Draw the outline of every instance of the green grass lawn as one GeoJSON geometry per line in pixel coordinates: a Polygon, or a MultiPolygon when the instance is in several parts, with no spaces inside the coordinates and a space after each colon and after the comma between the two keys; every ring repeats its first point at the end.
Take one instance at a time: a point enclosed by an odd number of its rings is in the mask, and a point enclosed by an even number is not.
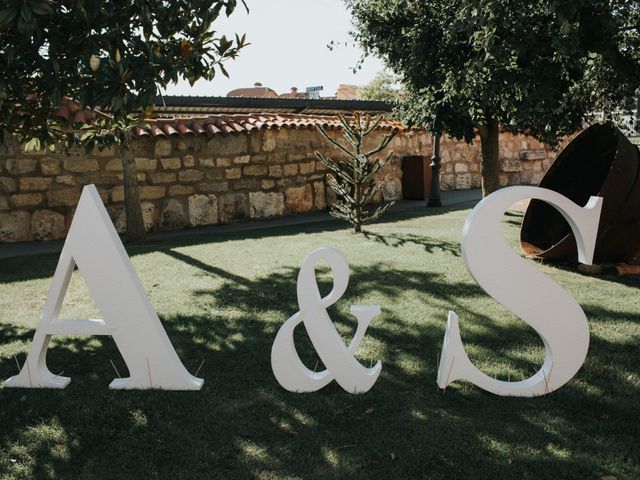
{"type": "MultiPolygon", "coordinates": [[[[604,476],[640,479],[640,279],[582,276],[569,269],[540,267],[579,300],[591,322],[591,347],[585,366],[571,382],[548,396],[533,399],[499,398],[466,383],[453,384],[444,394],[436,385],[437,365],[449,308],[459,313],[463,338],[471,359],[488,374],[511,380],[526,378],[539,368],[543,355],[542,341],[532,329],[482,292],[467,273],[458,249],[461,228],[469,211],[393,213],[363,236],[355,236],[337,222],[186,239],[129,248],[135,267],[183,363],[193,373],[203,364],[198,375],[206,379],[202,392],[108,391],[115,365],[122,375],[127,369],[110,337],[56,337],[48,354],[49,370],[72,377],[72,383],[63,391],[0,389],[0,478],[104,479],[109,478],[311,478],[336,479],[465,478],[598,479],[604,476]],[[383,364],[382,376],[368,394],[356,396],[346,393],[335,383],[315,394],[292,394],[279,387],[270,369],[270,348],[279,326],[297,311],[296,275],[305,256],[320,245],[340,248],[352,265],[348,293],[329,313],[348,342],[356,323],[348,313],[351,304],[381,304],[383,312],[370,327],[357,357],[367,366],[379,358],[383,364]]],[[[57,254],[0,261],[0,379],[17,373],[16,359],[23,363],[57,262],[57,254]]],[[[65,318],[95,318],[99,315],[76,271],[62,313],[65,318]]],[[[309,368],[321,367],[301,326],[296,333],[296,344],[309,368]]],[[[505,216],[505,233],[515,245],[520,216],[505,216]]],[[[328,292],[332,283],[327,268],[318,272],[322,292],[328,292]]]]}

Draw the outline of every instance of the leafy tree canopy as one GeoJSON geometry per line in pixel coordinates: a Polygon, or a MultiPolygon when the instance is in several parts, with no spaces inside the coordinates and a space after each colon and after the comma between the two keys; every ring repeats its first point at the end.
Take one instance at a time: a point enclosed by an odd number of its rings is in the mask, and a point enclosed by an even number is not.
{"type": "Polygon", "coordinates": [[[213,30],[213,22],[222,14],[231,15],[239,0],[202,0],[180,1],[146,0],[137,1],[109,0],[1,0],[0,8],[0,128],[16,135],[22,141],[33,137],[37,143],[58,141],[62,133],[49,114],[68,96],[79,101],[83,106],[108,108],[116,125],[127,120],[129,114],[142,112],[152,104],[156,96],[169,84],[183,78],[192,83],[201,78],[212,79],[218,71],[226,75],[223,62],[236,56],[245,43],[245,37],[228,38],[213,30]]]}
{"type": "Polygon", "coordinates": [[[382,57],[408,88],[409,94],[404,111],[406,119],[439,129],[459,138],[473,139],[478,128],[493,120],[509,132],[530,134],[552,145],[560,136],[575,130],[589,111],[606,106],[617,106],[633,97],[640,84],[640,3],[636,0],[534,0],[345,0],[354,17],[356,39],[370,52],[382,57]]]}

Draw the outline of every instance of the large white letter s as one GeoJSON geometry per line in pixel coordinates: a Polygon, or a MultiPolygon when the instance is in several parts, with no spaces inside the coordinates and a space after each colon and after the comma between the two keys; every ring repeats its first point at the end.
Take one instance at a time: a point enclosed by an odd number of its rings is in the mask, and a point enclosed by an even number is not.
{"type": "Polygon", "coordinates": [[[496,380],[481,372],[468,358],[461,340],[457,314],[450,312],[440,362],[437,381],[441,389],[457,380],[467,380],[492,393],[507,396],[536,396],[548,393],[567,383],[580,369],[585,359],[589,344],[589,327],[585,314],[578,304],[565,290],[535,267],[532,263],[522,259],[506,242],[501,231],[502,217],[509,207],[520,200],[531,198],[544,201],[555,207],[569,223],[577,241],[580,263],[592,263],[603,199],[593,196],[583,209],[555,191],[534,187],[510,187],[498,191],[486,198],[476,206],[467,220],[463,229],[462,246],[463,259],[474,280],[490,295],[536,330],[544,342],[546,351],[544,365],[535,375],[523,381],[511,382],[496,380]]]}

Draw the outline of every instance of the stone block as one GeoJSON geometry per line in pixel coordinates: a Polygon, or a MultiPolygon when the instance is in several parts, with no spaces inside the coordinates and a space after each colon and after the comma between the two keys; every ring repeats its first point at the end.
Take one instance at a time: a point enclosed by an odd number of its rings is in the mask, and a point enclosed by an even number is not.
{"type": "Polygon", "coordinates": [[[231,166],[232,162],[232,159],[230,158],[218,158],[216,161],[216,166],[222,168],[231,166]]]}
{"type": "Polygon", "coordinates": [[[471,188],[472,180],[471,175],[467,173],[463,174],[456,175],[455,184],[455,189],[458,190],[462,190],[469,189],[471,188]]]}
{"type": "Polygon", "coordinates": [[[9,194],[14,192],[17,190],[17,186],[16,182],[13,178],[7,177],[0,177],[0,193],[9,194]]]}
{"type": "Polygon", "coordinates": [[[220,220],[223,223],[227,223],[245,219],[249,217],[249,202],[247,194],[237,193],[225,194],[219,198],[220,220]]]}
{"type": "Polygon", "coordinates": [[[41,177],[24,177],[19,179],[20,191],[43,191],[47,190],[53,181],[53,178],[41,177]]]}
{"type": "Polygon", "coordinates": [[[530,160],[541,160],[546,159],[548,155],[546,150],[542,149],[536,150],[524,150],[520,152],[520,159],[525,161],[530,160]]]}
{"type": "Polygon", "coordinates": [[[34,241],[43,241],[56,240],[64,238],[66,232],[64,215],[50,210],[39,210],[34,212],[31,218],[31,230],[34,241]]]}
{"type": "Polygon", "coordinates": [[[216,167],[216,159],[214,158],[200,158],[199,163],[200,167],[205,168],[212,168],[216,167]]]}
{"type": "Polygon", "coordinates": [[[30,220],[31,216],[29,212],[20,211],[16,212],[4,213],[0,214],[0,243],[6,243],[24,241],[30,240],[30,220]]]}
{"type": "Polygon", "coordinates": [[[261,181],[261,186],[263,190],[268,190],[274,188],[276,184],[276,181],[274,180],[269,180],[265,179],[261,181]]]}
{"type": "Polygon", "coordinates": [[[81,192],[80,188],[61,188],[48,191],[47,194],[48,203],[49,207],[66,206],[76,206],[79,200],[81,192]]]}
{"type": "Polygon", "coordinates": [[[217,197],[214,195],[194,195],[188,198],[189,212],[189,225],[194,226],[211,225],[218,223],[218,208],[217,197]]]}
{"type": "Polygon", "coordinates": [[[311,185],[305,185],[300,187],[292,187],[286,190],[286,207],[289,212],[294,213],[301,213],[309,211],[313,209],[313,194],[311,185]]]}
{"type": "Polygon", "coordinates": [[[441,188],[443,191],[447,191],[452,190],[455,188],[455,178],[456,176],[452,174],[446,174],[441,176],[441,188]]]}
{"type": "Polygon", "coordinates": [[[183,166],[186,168],[194,168],[195,166],[195,159],[193,155],[185,155],[183,158],[183,166]]]}
{"type": "Polygon", "coordinates": [[[247,176],[266,176],[268,173],[268,167],[265,165],[252,165],[244,167],[243,168],[243,174],[247,176]]]}
{"type": "Polygon", "coordinates": [[[68,175],[61,175],[63,176],[58,176],[54,179],[57,184],[69,186],[77,186],[78,184],[77,180],[74,176],[68,175]]]}
{"type": "Polygon", "coordinates": [[[284,165],[284,175],[287,176],[294,176],[298,174],[298,165],[294,164],[286,164],[288,165],[284,165]]]}
{"type": "Polygon", "coordinates": [[[277,145],[276,136],[274,131],[270,130],[266,130],[263,134],[262,143],[262,150],[265,152],[271,152],[275,150],[277,145]]]}
{"type": "Polygon", "coordinates": [[[166,230],[172,230],[184,228],[187,224],[187,216],[183,202],[176,199],[169,199],[164,204],[159,220],[161,229],[166,230]]]}
{"type": "Polygon", "coordinates": [[[326,192],[326,188],[324,182],[314,182],[313,187],[314,191],[315,203],[315,208],[321,210],[326,209],[327,205],[326,192]]]}
{"type": "Polygon", "coordinates": [[[231,183],[232,190],[258,190],[260,185],[260,180],[256,178],[246,178],[242,179],[236,180],[231,183]]]}
{"type": "Polygon", "coordinates": [[[94,159],[73,157],[74,158],[64,158],[63,163],[64,169],[69,172],[78,173],[95,172],[99,170],[99,164],[98,160],[94,159]]]}
{"type": "Polygon", "coordinates": [[[400,179],[396,177],[390,177],[384,184],[382,191],[384,201],[388,202],[393,201],[397,201],[402,199],[402,184],[400,179]]]}
{"type": "Polygon", "coordinates": [[[481,174],[477,173],[473,173],[472,176],[471,184],[471,188],[481,188],[482,186],[482,178],[481,174]]]}
{"type": "Polygon", "coordinates": [[[518,160],[504,160],[501,162],[500,169],[501,171],[507,173],[515,172],[519,172],[523,170],[522,163],[518,160]]]}
{"type": "Polygon", "coordinates": [[[240,156],[236,156],[233,160],[233,163],[236,164],[246,164],[250,163],[251,159],[251,156],[249,155],[244,155],[240,156]]]}
{"type": "Polygon", "coordinates": [[[223,180],[225,177],[225,172],[220,169],[216,168],[216,169],[206,172],[206,178],[210,180],[217,180],[215,181],[223,180]]]}
{"type": "Polygon", "coordinates": [[[274,217],[284,215],[284,196],[280,193],[252,192],[249,194],[250,200],[250,214],[252,219],[274,217]]]}
{"type": "Polygon", "coordinates": [[[180,158],[174,157],[172,158],[164,158],[160,160],[161,165],[164,170],[179,170],[181,167],[181,162],[180,158]]]}
{"type": "Polygon", "coordinates": [[[302,175],[306,175],[311,174],[315,172],[315,162],[313,161],[311,162],[301,163],[299,166],[300,174],[302,175]]]}
{"type": "Polygon", "coordinates": [[[149,174],[150,183],[155,184],[161,184],[176,183],[176,173],[168,172],[153,172],[149,174]]]}
{"type": "Polygon", "coordinates": [[[178,178],[181,183],[194,183],[200,181],[204,178],[204,173],[198,170],[185,170],[179,172],[178,178]]]}
{"type": "Polygon", "coordinates": [[[158,160],[154,159],[147,158],[141,157],[137,157],[135,160],[136,168],[138,172],[142,172],[153,171],[157,169],[158,160]]]}
{"type": "Polygon", "coordinates": [[[454,173],[467,173],[469,170],[469,168],[467,164],[463,163],[456,163],[454,166],[454,173]]]}
{"type": "Polygon", "coordinates": [[[201,151],[202,147],[202,143],[199,138],[194,139],[184,140],[179,140],[176,146],[179,151],[184,151],[197,152],[201,151]]]}
{"type": "Polygon", "coordinates": [[[123,202],[124,200],[124,187],[122,186],[117,186],[111,189],[111,198],[112,202],[117,203],[123,202]]]}
{"type": "Polygon", "coordinates": [[[250,151],[253,153],[259,153],[262,148],[262,133],[257,130],[253,130],[249,135],[249,139],[250,151]]]}
{"type": "Polygon", "coordinates": [[[35,159],[27,158],[21,158],[19,159],[11,159],[7,160],[5,167],[6,167],[7,172],[13,175],[21,175],[33,173],[36,171],[37,162],[35,159]]]}
{"type": "Polygon", "coordinates": [[[36,206],[41,204],[44,198],[42,194],[38,193],[26,193],[22,194],[16,194],[11,196],[10,199],[13,206],[17,208],[31,207],[36,206]]]}
{"type": "Polygon", "coordinates": [[[156,158],[165,157],[171,155],[173,148],[172,141],[167,139],[159,139],[156,143],[154,149],[154,155],[156,158]]]}
{"type": "Polygon", "coordinates": [[[527,181],[528,181],[529,177],[528,174],[524,176],[524,181],[522,177],[519,173],[511,173],[513,174],[508,174],[508,180],[507,185],[520,185],[527,181]]]}
{"type": "Polygon", "coordinates": [[[191,195],[195,190],[193,186],[173,185],[169,186],[168,194],[171,198],[172,197],[187,195],[191,195]]]}
{"type": "Polygon", "coordinates": [[[248,151],[248,139],[246,134],[242,133],[227,135],[214,135],[207,143],[207,151],[211,154],[222,156],[230,156],[243,154],[248,151]]]}
{"type": "Polygon", "coordinates": [[[109,172],[122,173],[122,163],[121,159],[117,158],[115,158],[108,161],[105,166],[105,172],[109,172]]]}
{"type": "Polygon", "coordinates": [[[227,192],[229,189],[229,182],[212,182],[210,183],[201,183],[197,186],[200,191],[204,193],[214,193],[227,192]]]}
{"type": "Polygon", "coordinates": [[[141,202],[141,210],[143,222],[146,231],[150,231],[154,230],[158,219],[158,214],[156,206],[153,202],[141,202]]]}
{"type": "Polygon", "coordinates": [[[280,179],[276,181],[276,186],[279,188],[286,188],[297,185],[296,184],[296,179],[292,178],[287,178],[283,179],[280,179]]]}
{"type": "Polygon", "coordinates": [[[224,175],[226,179],[237,179],[241,178],[242,174],[242,172],[241,168],[231,168],[225,170],[225,175],[224,175]]]}
{"type": "Polygon", "coordinates": [[[283,175],[283,167],[281,166],[272,166],[268,168],[268,173],[269,177],[274,178],[281,178],[283,175]]]}
{"type": "Polygon", "coordinates": [[[139,195],[141,200],[155,200],[160,199],[164,197],[166,193],[166,187],[162,186],[140,186],[139,189],[139,195]]]}
{"type": "Polygon", "coordinates": [[[52,176],[60,174],[60,163],[59,159],[53,158],[44,158],[40,160],[40,168],[43,175],[47,175],[52,176]]]}

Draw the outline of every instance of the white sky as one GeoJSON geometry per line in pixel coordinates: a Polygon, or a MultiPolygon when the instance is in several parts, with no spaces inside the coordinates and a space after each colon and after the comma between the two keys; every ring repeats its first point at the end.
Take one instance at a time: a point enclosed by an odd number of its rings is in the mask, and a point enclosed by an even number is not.
{"type": "Polygon", "coordinates": [[[217,30],[228,35],[246,33],[250,45],[243,50],[235,61],[228,61],[225,66],[230,75],[230,80],[220,74],[211,82],[201,80],[192,87],[185,81],[168,88],[167,95],[192,95],[225,96],[231,89],[249,87],[258,81],[280,93],[288,93],[293,85],[302,91],[309,86],[324,86],[322,96],[334,95],[340,83],[348,84],[365,85],[371,81],[376,73],[384,69],[382,62],[375,58],[368,57],[360,70],[355,75],[351,69],[357,64],[362,52],[353,42],[349,34],[351,27],[350,16],[342,0],[247,0],[250,14],[241,6],[228,18],[219,19],[215,26],[217,30]],[[332,41],[344,43],[330,51],[326,46],[332,41]]]}

